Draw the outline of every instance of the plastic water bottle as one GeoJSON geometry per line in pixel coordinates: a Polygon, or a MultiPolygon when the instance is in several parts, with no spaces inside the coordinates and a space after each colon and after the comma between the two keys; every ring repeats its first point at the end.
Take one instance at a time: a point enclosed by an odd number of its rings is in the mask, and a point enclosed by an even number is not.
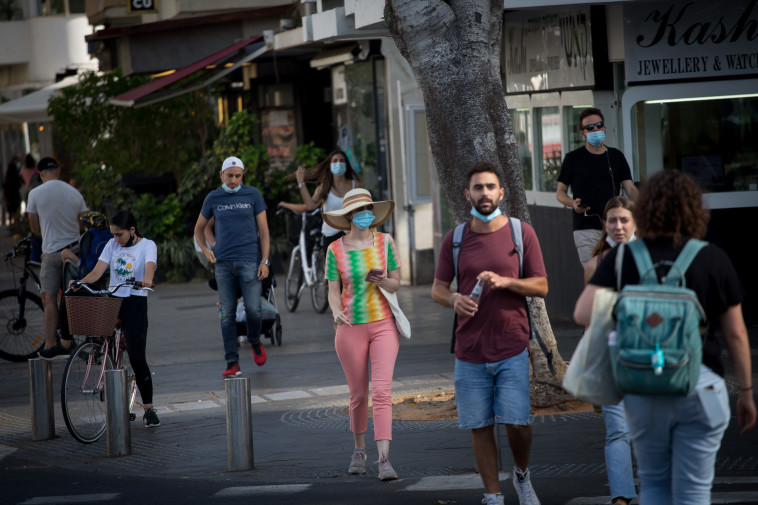
{"type": "Polygon", "coordinates": [[[608,344],[609,346],[613,346],[617,345],[617,332],[614,330],[609,333],[608,338],[608,344]]]}
{"type": "Polygon", "coordinates": [[[653,353],[651,350],[651,365],[653,369],[655,375],[662,375],[663,367],[665,363],[665,359],[664,354],[661,350],[658,343],[656,343],[656,349],[653,353]]]}
{"type": "Polygon", "coordinates": [[[484,278],[480,278],[477,282],[469,297],[478,303],[480,297],[482,293],[483,288],[484,278]]]}

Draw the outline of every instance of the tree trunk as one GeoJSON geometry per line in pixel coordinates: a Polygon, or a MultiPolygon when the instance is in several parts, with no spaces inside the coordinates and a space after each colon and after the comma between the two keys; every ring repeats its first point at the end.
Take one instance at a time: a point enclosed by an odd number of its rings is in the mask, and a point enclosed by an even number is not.
{"type": "MultiPolygon", "coordinates": [[[[518,150],[500,76],[500,51],[503,9],[503,0],[386,0],[385,19],[400,51],[413,68],[424,98],[430,145],[442,187],[456,222],[464,222],[470,218],[470,205],[465,199],[463,191],[467,184],[466,176],[469,169],[476,161],[484,160],[494,163],[500,170],[499,176],[506,195],[501,205],[506,213],[530,223],[518,150]]],[[[528,299],[534,325],[552,353],[557,376],[550,374],[547,362],[536,341],[532,340],[533,405],[542,406],[558,403],[567,398],[560,385],[566,366],[557,350],[556,342],[549,323],[543,299],[528,299]]]]}

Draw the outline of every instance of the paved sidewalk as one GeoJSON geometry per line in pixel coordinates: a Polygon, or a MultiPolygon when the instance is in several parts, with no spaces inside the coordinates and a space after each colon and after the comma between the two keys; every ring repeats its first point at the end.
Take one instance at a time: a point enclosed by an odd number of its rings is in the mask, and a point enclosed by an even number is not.
{"type": "MultiPolygon", "coordinates": [[[[306,292],[296,312],[288,313],[282,298],[282,278],[277,291],[283,328],[282,347],[265,342],[269,360],[264,367],[255,366],[249,346],[240,348],[243,377],[250,378],[253,406],[255,470],[228,473],[224,383],[221,377],[224,365],[215,294],[203,283],[158,286],[149,301],[150,324],[147,356],[154,375],[155,401],[163,425],[148,430],[142,426],[141,415],[131,426],[132,456],[107,459],[105,437],[90,446],[78,443],[68,434],[60,413],[59,390],[64,361],[52,363],[57,438],[47,441],[31,442],[28,364],[0,362],[0,457],[9,453],[58,467],[111,474],[241,480],[251,484],[294,483],[345,476],[353,445],[346,410],[348,398],[344,375],[333,348],[333,333],[330,315],[314,313],[306,292]]],[[[430,301],[430,286],[402,288],[399,302],[413,324],[413,340],[402,341],[393,386],[393,397],[452,389],[453,357],[448,353],[452,312],[430,301]]],[[[535,478],[582,473],[605,479],[602,446],[605,432],[599,415],[586,413],[535,417],[531,469],[535,478]]],[[[471,474],[474,470],[469,432],[458,430],[454,421],[395,422],[391,459],[401,479],[471,474]]],[[[582,332],[574,324],[553,322],[562,357],[568,360],[582,332]]],[[[742,462],[758,472],[758,460],[749,456],[742,462]]],[[[376,460],[375,445],[368,442],[368,463],[376,460]]],[[[0,273],[2,289],[10,288],[7,270],[0,273]]],[[[11,245],[0,229],[0,253],[11,245]]],[[[507,449],[503,457],[505,468],[512,466],[507,449]]],[[[376,466],[370,463],[368,477],[376,478],[376,466]]],[[[726,437],[737,439],[735,426],[731,426],[726,437]]],[[[482,487],[478,479],[473,479],[476,489],[482,487]]],[[[369,424],[369,442],[373,430],[369,424]]]]}

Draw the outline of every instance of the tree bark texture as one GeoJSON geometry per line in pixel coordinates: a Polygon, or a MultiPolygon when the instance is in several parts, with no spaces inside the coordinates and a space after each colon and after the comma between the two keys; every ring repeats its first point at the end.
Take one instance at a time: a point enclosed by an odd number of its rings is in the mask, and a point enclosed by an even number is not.
{"type": "MultiPolygon", "coordinates": [[[[411,65],[423,94],[431,149],[442,187],[456,222],[464,222],[470,218],[470,205],[464,198],[468,169],[477,161],[488,161],[497,165],[506,196],[500,206],[509,215],[530,222],[518,149],[500,75],[500,56],[503,8],[502,0],[387,0],[385,7],[385,20],[401,53],[411,65]]],[[[536,342],[532,342],[532,367],[537,381],[556,386],[547,404],[562,400],[560,384],[566,366],[559,354],[542,299],[528,300],[534,323],[552,353],[557,376],[552,376],[547,367],[547,361],[536,342]]]]}

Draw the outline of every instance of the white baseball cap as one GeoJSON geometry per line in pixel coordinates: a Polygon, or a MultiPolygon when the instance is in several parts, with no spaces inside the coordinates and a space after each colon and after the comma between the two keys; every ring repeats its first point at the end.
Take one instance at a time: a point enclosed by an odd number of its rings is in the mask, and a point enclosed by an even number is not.
{"type": "Polygon", "coordinates": [[[231,167],[240,167],[244,172],[244,164],[239,158],[235,157],[228,157],[223,162],[221,170],[222,172],[231,167]]]}

